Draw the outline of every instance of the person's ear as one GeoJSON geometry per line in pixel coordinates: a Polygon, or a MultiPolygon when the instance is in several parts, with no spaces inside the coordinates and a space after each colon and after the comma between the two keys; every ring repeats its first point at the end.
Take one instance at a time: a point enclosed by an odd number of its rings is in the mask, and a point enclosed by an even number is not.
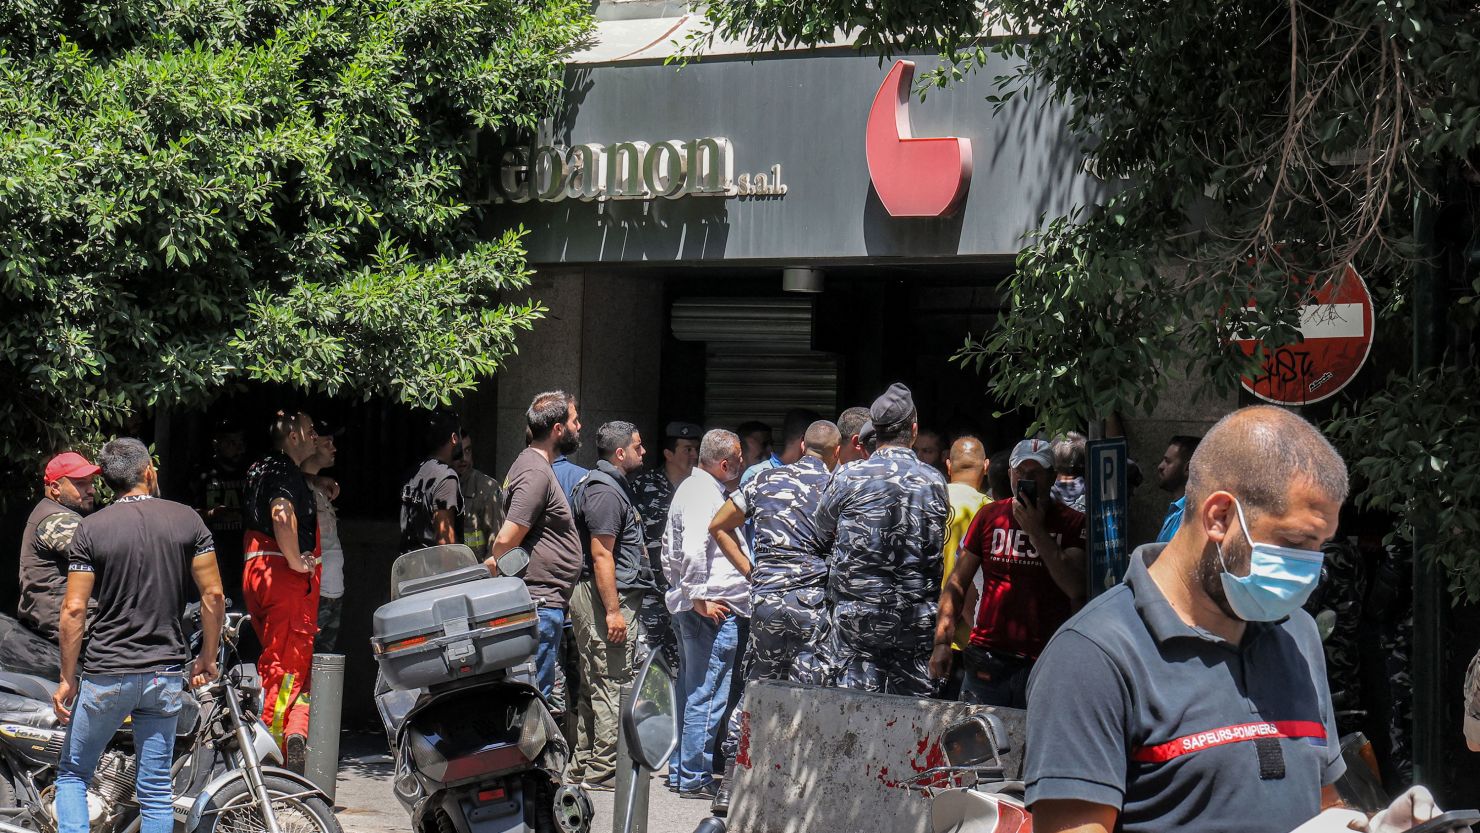
{"type": "Polygon", "coordinates": [[[1208,539],[1220,544],[1229,536],[1236,515],[1233,496],[1226,491],[1218,491],[1206,498],[1198,509],[1198,514],[1208,539]]]}

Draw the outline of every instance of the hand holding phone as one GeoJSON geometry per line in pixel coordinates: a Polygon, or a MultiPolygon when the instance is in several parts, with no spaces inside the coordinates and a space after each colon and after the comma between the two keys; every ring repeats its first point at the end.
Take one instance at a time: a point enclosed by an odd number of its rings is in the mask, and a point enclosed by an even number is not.
{"type": "Polygon", "coordinates": [[[1017,483],[1017,498],[1035,509],[1038,504],[1037,481],[1025,477],[1017,483]]]}

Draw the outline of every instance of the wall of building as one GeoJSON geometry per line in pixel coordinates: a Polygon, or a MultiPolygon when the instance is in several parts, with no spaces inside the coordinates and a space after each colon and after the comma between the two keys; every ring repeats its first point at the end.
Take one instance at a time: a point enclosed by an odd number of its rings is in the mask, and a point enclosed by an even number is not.
{"type": "Polygon", "coordinates": [[[496,399],[496,462],[483,455],[480,467],[500,478],[524,446],[525,412],[534,395],[557,388],[576,393],[585,443],[575,459],[587,467],[595,462],[595,429],[606,420],[622,419],[636,423],[651,449],[661,440],[661,426],[657,426],[661,348],[667,323],[662,281],[652,277],[625,276],[597,268],[541,270],[528,293],[550,309],[532,332],[519,335],[520,351],[499,374],[496,399]]]}
{"type": "Polygon", "coordinates": [[[1240,406],[1237,394],[1195,396],[1206,383],[1172,374],[1154,410],[1145,414],[1126,415],[1123,420],[1131,458],[1139,464],[1144,478],[1142,486],[1135,492],[1131,505],[1131,542],[1136,545],[1155,539],[1170,501],[1170,495],[1157,487],[1156,467],[1165,452],[1170,437],[1181,434],[1201,437],[1218,419],[1240,406]]]}

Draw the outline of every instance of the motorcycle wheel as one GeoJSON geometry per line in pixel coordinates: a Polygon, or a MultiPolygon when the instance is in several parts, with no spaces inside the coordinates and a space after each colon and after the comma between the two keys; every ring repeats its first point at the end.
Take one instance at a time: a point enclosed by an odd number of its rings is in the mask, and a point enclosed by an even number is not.
{"type": "MultiPolygon", "coordinates": [[[[327,801],[319,795],[285,798],[303,792],[305,788],[295,782],[271,775],[264,775],[265,784],[273,799],[273,808],[281,833],[344,833],[327,801]]],[[[267,827],[259,811],[255,808],[248,784],[244,778],[232,782],[212,797],[200,822],[190,833],[265,833],[267,827]]]]}

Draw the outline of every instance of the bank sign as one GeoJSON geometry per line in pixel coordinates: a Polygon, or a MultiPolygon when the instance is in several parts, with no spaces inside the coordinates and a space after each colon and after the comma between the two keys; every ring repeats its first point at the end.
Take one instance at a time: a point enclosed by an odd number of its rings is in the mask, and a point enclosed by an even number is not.
{"type": "Polygon", "coordinates": [[[628,141],[611,144],[580,144],[564,147],[553,145],[516,146],[503,152],[493,194],[496,202],[556,202],[568,199],[587,201],[673,199],[684,197],[778,197],[787,194],[779,162],[763,172],[734,174],[734,150],[730,140],[719,136],[694,139],[661,141],[651,144],[644,141],[628,141]]]}

